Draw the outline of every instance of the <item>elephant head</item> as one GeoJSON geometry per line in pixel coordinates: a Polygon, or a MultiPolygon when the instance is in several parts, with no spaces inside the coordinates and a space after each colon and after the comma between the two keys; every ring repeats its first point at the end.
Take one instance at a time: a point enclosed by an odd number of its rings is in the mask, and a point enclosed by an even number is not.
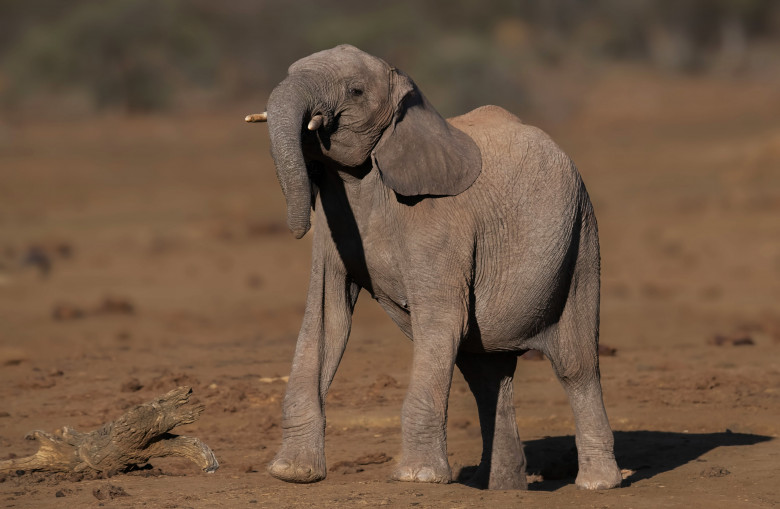
{"type": "Polygon", "coordinates": [[[380,172],[383,183],[402,196],[453,195],[464,191],[475,181],[481,170],[481,157],[478,147],[470,137],[452,126],[435,111],[408,76],[379,59],[348,45],[342,45],[301,59],[290,66],[287,77],[270,94],[267,111],[272,154],[279,180],[287,201],[288,225],[296,238],[301,238],[309,229],[313,192],[307,162],[324,161],[325,170],[342,169],[359,174],[359,169],[374,166],[380,172]]]}

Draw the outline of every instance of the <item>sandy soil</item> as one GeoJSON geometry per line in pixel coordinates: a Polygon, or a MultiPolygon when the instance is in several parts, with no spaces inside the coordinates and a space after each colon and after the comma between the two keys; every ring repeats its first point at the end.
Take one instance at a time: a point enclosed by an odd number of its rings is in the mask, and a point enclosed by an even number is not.
{"type": "MultiPolygon", "coordinates": [[[[602,359],[603,385],[626,487],[608,492],[581,492],[573,487],[576,465],[571,411],[547,361],[520,361],[515,384],[518,423],[534,481],[527,492],[481,492],[457,482],[445,486],[396,483],[387,480],[400,449],[399,412],[408,378],[411,346],[372,300],[360,297],[350,344],[328,399],[327,451],[329,478],[315,485],[291,485],[272,479],[264,470],[280,441],[280,404],[302,313],[308,274],[310,236],[296,242],[284,227],[284,205],[269,156],[266,127],[245,125],[241,119],[259,105],[241,105],[219,114],[0,123],[0,459],[34,453],[36,444],[22,439],[30,429],[54,430],[64,425],[87,431],[178,385],[190,385],[207,409],[200,420],[180,430],[203,439],[216,453],[222,468],[208,476],[183,460],[158,459],[146,470],[99,480],[25,473],[0,476],[0,507],[372,507],[770,507],[780,505],[780,189],[780,89],[766,84],[695,78],[657,78],[638,71],[615,70],[591,85],[565,124],[539,125],[551,133],[578,163],[594,202],[601,229],[603,265],[602,342],[617,352],[602,359]]],[[[457,373],[450,400],[449,453],[455,475],[477,464],[481,446],[475,405],[463,379],[457,373]]]]}

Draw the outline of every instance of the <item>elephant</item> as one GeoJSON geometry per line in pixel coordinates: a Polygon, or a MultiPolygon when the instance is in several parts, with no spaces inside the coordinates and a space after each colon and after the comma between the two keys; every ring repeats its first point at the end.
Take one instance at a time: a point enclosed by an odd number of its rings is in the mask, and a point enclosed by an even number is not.
{"type": "Polygon", "coordinates": [[[613,436],[603,402],[598,359],[600,260],[597,225],[590,199],[575,165],[545,133],[497,106],[485,106],[445,121],[406,73],[350,45],[341,45],[295,61],[268,98],[266,113],[248,116],[246,121],[267,121],[272,156],[287,205],[287,225],[297,239],[305,235],[314,221],[311,271],[305,310],[283,403],[281,447],[267,469],[272,476],[288,482],[316,482],[326,477],[324,447],[326,394],[345,350],[358,293],[365,289],[413,343],[411,375],[401,411],[402,453],[392,476],[397,481],[451,483],[446,440],[447,406],[455,365],[459,368],[476,400],[483,443],[481,461],[469,483],[484,489],[527,489],[524,450],[518,432],[513,397],[513,379],[518,356],[532,348],[545,353],[566,393],[575,418],[579,469],[575,484],[588,490],[618,487],[622,479],[613,452],[613,436]]]}

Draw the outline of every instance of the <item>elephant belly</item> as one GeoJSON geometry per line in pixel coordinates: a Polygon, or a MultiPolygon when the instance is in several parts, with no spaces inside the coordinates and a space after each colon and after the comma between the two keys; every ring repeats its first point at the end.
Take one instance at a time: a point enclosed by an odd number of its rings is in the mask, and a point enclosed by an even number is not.
{"type": "Polygon", "coordinates": [[[500,352],[515,351],[519,352],[533,348],[530,342],[557,322],[560,316],[560,311],[553,308],[529,308],[520,302],[515,310],[505,309],[478,312],[474,325],[469,330],[467,336],[463,338],[461,349],[472,352],[500,352]]]}
{"type": "Polygon", "coordinates": [[[561,256],[558,260],[542,265],[533,262],[533,258],[522,257],[523,262],[491,272],[492,277],[479,280],[475,283],[471,325],[462,345],[463,350],[479,352],[520,351],[533,347],[528,343],[558,322],[568,297],[571,278],[568,266],[572,262],[561,256]]]}

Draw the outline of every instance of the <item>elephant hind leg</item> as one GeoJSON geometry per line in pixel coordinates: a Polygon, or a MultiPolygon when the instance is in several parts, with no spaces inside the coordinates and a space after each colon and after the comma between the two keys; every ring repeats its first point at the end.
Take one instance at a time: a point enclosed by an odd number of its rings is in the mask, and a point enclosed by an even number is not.
{"type": "Polygon", "coordinates": [[[616,464],[613,448],[613,435],[603,402],[598,359],[598,333],[599,291],[598,272],[594,270],[584,274],[576,272],[570,294],[559,322],[546,338],[542,350],[550,359],[554,370],[568,397],[575,418],[579,470],[576,482],[577,486],[584,489],[607,489],[619,486],[622,480],[621,473],[616,464]]]}
{"type": "Polygon", "coordinates": [[[497,353],[477,354],[460,352],[456,362],[475,397],[478,408],[483,444],[483,451],[479,467],[467,484],[484,489],[526,489],[525,458],[517,427],[513,401],[513,391],[512,382],[517,360],[516,354],[501,354],[497,353]]]}

